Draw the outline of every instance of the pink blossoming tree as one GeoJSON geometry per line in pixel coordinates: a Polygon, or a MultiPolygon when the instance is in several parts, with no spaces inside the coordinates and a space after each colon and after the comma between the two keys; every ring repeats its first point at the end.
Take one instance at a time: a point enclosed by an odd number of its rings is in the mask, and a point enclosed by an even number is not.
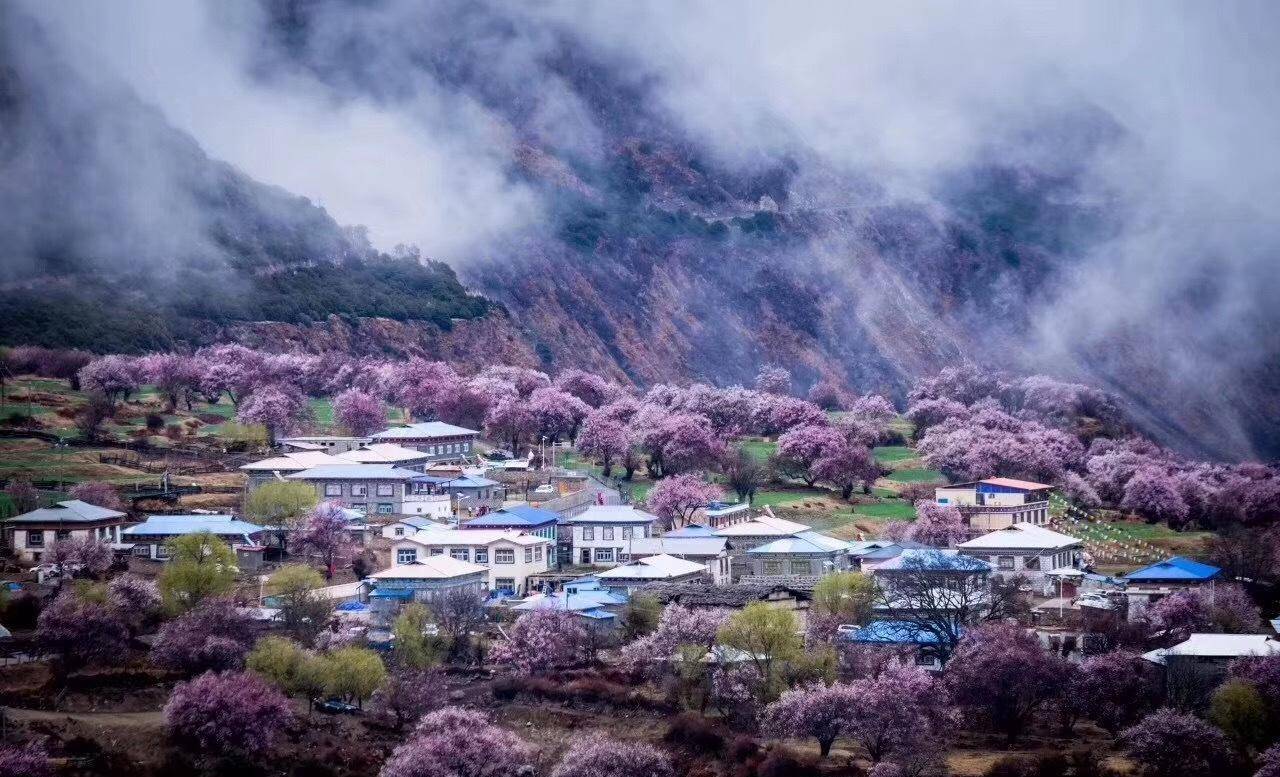
{"type": "Polygon", "coordinates": [[[261,425],[267,429],[270,442],[274,444],[278,436],[289,433],[298,427],[309,412],[305,397],[294,387],[282,384],[260,386],[254,389],[247,399],[242,399],[237,412],[237,420],[242,424],[261,425]]]}
{"type": "Polygon", "coordinates": [[[158,632],[151,651],[151,661],[158,666],[192,675],[209,670],[217,671],[241,668],[254,639],[252,625],[248,618],[237,611],[233,602],[228,599],[211,599],[168,622],[158,632]]]}
{"type": "Polygon", "coordinates": [[[614,464],[626,456],[632,445],[631,440],[622,421],[615,420],[597,410],[589,415],[583,423],[575,444],[579,452],[600,462],[603,476],[607,478],[611,475],[614,464]]]}
{"type": "Polygon", "coordinates": [[[721,490],[716,486],[710,484],[700,475],[690,473],[667,477],[657,483],[649,492],[646,499],[646,506],[662,519],[668,528],[679,528],[688,524],[696,512],[722,496],[721,490]]]}
{"type": "Polygon", "coordinates": [[[491,648],[489,658],[496,663],[508,665],[521,674],[531,674],[549,670],[581,666],[594,660],[594,642],[579,618],[573,614],[562,610],[539,609],[522,614],[510,629],[508,639],[497,643],[491,648]]]}
{"type": "Polygon", "coordinates": [[[171,736],[205,753],[228,756],[250,757],[266,752],[293,719],[292,707],[284,695],[260,676],[251,672],[208,672],[188,682],[178,683],[164,709],[165,724],[171,736]]]}
{"type": "Polygon", "coordinates": [[[1163,707],[1121,733],[1120,744],[1148,777],[1193,777],[1227,772],[1232,762],[1231,746],[1220,730],[1192,715],[1163,707]]]}
{"type": "Polygon", "coordinates": [[[1059,660],[1044,650],[1036,637],[1019,624],[991,623],[971,629],[961,640],[947,667],[946,682],[955,702],[985,716],[994,728],[1004,733],[1009,743],[1015,742],[1036,712],[1061,691],[1057,682],[1059,660]]]}
{"type": "Polygon", "coordinates": [[[518,777],[531,771],[533,750],[514,734],[491,723],[483,713],[450,706],[425,715],[409,739],[395,750],[383,766],[379,777],[518,777]]]}
{"type": "Polygon", "coordinates": [[[385,427],[386,423],[386,410],[380,399],[359,389],[351,388],[339,394],[333,401],[334,418],[354,436],[364,437],[385,427]]]}
{"type": "Polygon", "coordinates": [[[336,559],[352,542],[346,515],[340,505],[330,500],[318,504],[306,517],[296,533],[295,541],[298,547],[304,551],[317,553],[325,563],[326,578],[333,578],[336,559]]]}
{"type": "Polygon", "coordinates": [[[811,737],[817,740],[822,758],[828,756],[832,746],[837,738],[850,732],[853,727],[851,715],[858,702],[857,694],[849,685],[837,684],[832,686],[820,686],[793,689],[784,693],[764,710],[762,729],[771,736],[779,738],[802,738],[811,737]]]}
{"type": "Polygon", "coordinates": [[[647,744],[617,741],[598,734],[575,742],[564,755],[551,773],[551,777],[634,777],[641,775],[648,777],[675,777],[675,773],[669,760],[661,751],[647,744]]]}
{"type": "Polygon", "coordinates": [[[70,498],[108,509],[122,511],[123,505],[116,487],[108,483],[97,481],[85,481],[72,487],[69,492],[70,498]]]}

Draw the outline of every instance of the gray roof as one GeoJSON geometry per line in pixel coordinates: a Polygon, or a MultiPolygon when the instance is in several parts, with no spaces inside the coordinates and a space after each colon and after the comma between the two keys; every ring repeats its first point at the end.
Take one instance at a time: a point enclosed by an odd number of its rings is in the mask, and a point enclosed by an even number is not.
{"type": "Polygon", "coordinates": [[[392,427],[372,435],[371,438],[375,440],[396,439],[417,439],[439,437],[448,437],[466,435],[479,435],[478,431],[469,429],[438,421],[431,421],[396,427],[392,427]]]}
{"type": "Polygon", "coordinates": [[[56,507],[42,508],[7,519],[11,523],[92,522],[122,518],[126,513],[97,506],[78,500],[66,500],[57,503],[56,507]]]}
{"type": "Polygon", "coordinates": [[[848,551],[850,543],[812,531],[804,531],[791,536],[782,538],[748,550],[749,554],[767,555],[772,554],[822,554],[848,551]]]}
{"type": "Polygon", "coordinates": [[[247,536],[265,531],[264,527],[243,521],[231,515],[150,515],[145,522],[125,529],[121,534],[132,537],[180,535],[191,534],[206,531],[219,536],[247,536]]]}
{"type": "Polygon", "coordinates": [[[627,505],[592,505],[579,515],[566,519],[566,523],[589,523],[593,524],[606,523],[652,523],[658,520],[657,516],[627,505]]]}
{"type": "Polygon", "coordinates": [[[798,590],[781,582],[774,584],[743,584],[715,585],[693,582],[659,582],[646,584],[637,593],[652,596],[664,603],[676,603],[687,606],[716,607],[742,607],[753,602],[766,600],[774,592],[788,592],[807,599],[812,590],[798,590]]]}
{"type": "Polygon", "coordinates": [[[352,464],[350,465],[329,465],[318,467],[287,475],[285,479],[306,480],[399,480],[404,481],[421,476],[421,473],[388,465],[367,464],[369,465],[352,464]]]}
{"type": "Polygon", "coordinates": [[[632,556],[643,555],[665,554],[675,556],[716,556],[725,550],[728,540],[722,537],[646,537],[642,538],[634,538],[629,541],[628,551],[632,556]]]}

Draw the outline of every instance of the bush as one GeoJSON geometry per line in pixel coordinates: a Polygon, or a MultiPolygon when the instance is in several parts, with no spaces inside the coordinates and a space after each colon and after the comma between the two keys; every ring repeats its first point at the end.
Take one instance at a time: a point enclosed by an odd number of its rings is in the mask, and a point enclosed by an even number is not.
{"type": "Polygon", "coordinates": [[[3,622],[8,628],[13,629],[27,630],[35,628],[41,609],[40,599],[25,590],[9,599],[3,608],[3,622]]]}
{"type": "Polygon", "coordinates": [[[646,706],[648,702],[631,688],[599,678],[578,678],[567,682],[547,677],[531,677],[515,676],[498,679],[491,687],[491,692],[495,699],[502,701],[510,701],[518,697],[570,704],[599,705],[615,707],[629,707],[646,706]]]}
{"type": "Polygon", "coordinates": [[[1001,759],[992,764],[985,773],[986,777],[1065,777],[1068,772],[1068,760],[1058,753],[1038,756],[1008,756],[1001,759]]]}
{"type": "Polygon", "coordinates": [[[148,413],[145,418],[145,424],[147,429],[153,432],[158,432],[166,426],[162,415],[155,413],[148,413]]]}
{"type": "Polygon", "coordinates": [[[693,712],[683,712],[673,720],[664,736],[664,742],[674,746],[683,747],[699,752],[720,753],[725,747],[725,738],[714,723],[701,715],[693,712]]]}

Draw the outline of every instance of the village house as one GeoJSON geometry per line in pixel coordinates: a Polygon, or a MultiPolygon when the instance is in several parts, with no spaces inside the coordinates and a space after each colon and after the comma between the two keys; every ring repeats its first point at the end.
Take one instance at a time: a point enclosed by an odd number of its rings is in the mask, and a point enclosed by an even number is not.
{"type": "Polygon", "coordinates": [[[872,540],[851,543],[849,553],[851,570],[866,574],[870,574],[882,564],[899,555],[905,550],[912,549],[920,549],[930,547],[921,543],[905,540],[894,541],[888,540],[872,540]]]}
{"type": "Polygon", "coordinates": [[[632,538],[652,537],[657,517],[632,506],[618,505],[593,505],[577,516],[566,519],[565,523],[570,527],[572,536],[572,563],[599,566],[612,566],[632,560],[627,545],[632,538]]]}
{"type": "Polygon", "coordinates": [[[979,531],[992,531],[1017,523],[1043,525],[1049,522],[1049,493],[1054,489],[1051,485],[1008,478],[991,478],[983,480],[940,487],[935,490],[936,504],[957,507],[970,527],[979,531]]]}
{"type": "Polygon", "coordinates": [[[393,546],[393,565],[413,564],[425,558],[445,555],[457,560],[470,562],[487,568],[487,587],[492,592],[502,591],[514,594],[522,594],[528,591],[528,580],[530,576],[544,573],[550,569],[554,554],[554,543],[548,539],[514,531],[488,530],[435,529],[419,532],[396,542],[393,546]]]}
{"type": "Polygon", "coordinates": [[[619,617],[630,598],[625,592],[612,591],[602,587],[598,578],[591,576],[567,582],[562,590],[552,593],[532,593],[522,600],[511,605],[512,610],[520,612],[544,609],[567,611],[582,618],[589,627],[599,631],[609,631],[618,627],[619,617]]]}
{"type": "Polygon", "coordinates": [[[1192,708],[1205,704],[1215,688],[1222,682],[1232,662],[1240,658],[1252,656],[1280,656],[1280,639],[1267,634],[1239,634],[1193,633],[1184,641],[1169,648],[1158,649],[1143,654],[1143,658],[1160,668],[1165,693],[1171,701],[1192,708]]]}
{"type": "Polygon", "coordinates": [[[310,436],[294,436],[278,439],[279,444],[287,450],[298,451],[319,451],[331,454],[338,454],[357,449],[371,441],[368,437],[325,435],[314,435],[310,436]]]}
{"type": "Polygon", "coordinates": [[[1034,584],[1044,583],[1046,573],[1064,569],[1079,569],[1083,552],[1083,541],[1033,524],[1017,523],[959,544],[957,548],[963,554],[987,561],[994,567],[996,574],[1004,576],[1021,575],[1034,584]]]}
{"type": "Polygon", "coordinates": [[[681,559],[663,554],[636,559],[626,564],[605,571],[595,575],[601,586],[610,591],[624,591],[629,593],[635,589],[650,583],[661,582],[676,582],[702,580],[708,577],[705,564],[681,559]]]}
{"type": "Polygon", "coordinates": [[[768,515],[760,515],[751,520],[733,524],[715,530],[715,535],[727,538],[730,542],[731,568],[731,580],[754,574],[754,568],[751,560],[746,554],[752,548],[805,531],[810,531],[810,526],[768,515]]]}
{"type": "Polygon", "coordinates": [[[390,624],[403,606],[413,601],[426,602],[455,591],[467,592],[479,598],[485,594],[488,571],[484,566],[443,555],[424,557],[414,563],[396,565],[372,574],[364,582],[374,621],[378,625],[385,626],[390,624]]]}
{"type": "Polygon", "coordinates": [[[165,542],[172,538],[207,532],[226,543],[236,552],[238,566],[243,571],[252,571],[261,567],[264,548],[263,539],[267,528],[243,521],[231,515],[149,515],[144,522],[125,529],[122,534],[125,542],[132,544],[132,556],[157,561],[168,561],[170,552],[165,542]]]}
{"type": "Polygon", "coordinates": [[[489,510],[500,508],[505,498],[506,489],[501,483],[481,476],[466,474],[447,480],[440,485],[441,490],[451,495],[454,501],[454,511],[461,514],[476,515],[489,510]]]}
{"type": "Polygon", "coordinates": [[[918,666],[932,673],[942,672],[943,662],[937,650],[939,640],[937,635],[915,622],[898,620],[879,620],[863,626],[840,631],[836,637],[840,641],[880,649],[894,657],[908,657],[918,666]]]}
{"type": "Polygon", "coordinates": [[[417,531],[447,529],[453,528],[448,522],[420,516],[410,516],[382,525],[379,532],[382,537],[387,539],[396,540],[411,536],[413,536],[417,531]]]}
{"type": "Polygon", "coordinates": [[[629,542],[627,552],[631,558],[663,554],[703,564],[713,583],[720,584],[729,582],[730,570],[729,543],[727,538],[716,536],[710,529],[697,524],[693,524],[657,537],[633,537],[629,542]]]}
{"type": "Polygon", "coordinates": [[[849,567],[849,543],[810,530],[800,532],[754,547],[747,551],[752,576],[766,578],[788,576],[823,576],[830,573],[846,571],[849,567]]]}
{"type": "Polygon", "coordinates": [[[788,585],[786,581],[773,582],[739,583],[716,585],[699,582],[652,583],[635,592],[655,598],[664,605],[675,604],[694,609],[741,609],[752,603],[761,602],[793,613],[802,629],[806,621],[808,608],[812,599],[812,588],[805,588],[788,585]]]}
{"type": "Polygon", "coordinates": [[[317,467],[332,465],[340,465],[344,462],[322,451],[294,451],[243,465],[239,469],[247,475],[246,489],[250,494],[262,485],[272,482],[283,482],[286,476],[317,467]]]}
{"type": "Polygon", "coordinates": [[[877,566],[872,576],[884,596],[874,607],[878,619],[890,620],[922,610],[955,611],[974,610],[988,606],[990,602],[990,580],[993,570],[989,562],[951,550],[932,548],[908,548],[877,566]]]}
{"type": "Polygon", "coordinates": [[[1124,594],[1128,602],[1128,614],[1130,619],[1137,617],[1146,607],[1175,592],[1196,589],[1205,586],[1211,588],[1221,576],[1222,569],[1180,556],[1170,558],[1122,576],[1125,584],[1124,594]]]}
{"type": "Polygon", "coordinates": [[[91,538],[105,543],[121,543],[121,529],[128,521],[125,513],[89,504],[79,500],[65,500],[47,508],[42,508],[5,519],[3,523],[5,543],[19,559],[38,564],[47,550],[58,541],[74,538],[79,539],[91,538]]]}
{"type": "Polygon", "coordinates": [[[315,487],[318,498],[371,514],[414,514],[405,506],[419,500],[411,493],[410,482],[421,473],[386,465],[339,464],[316,467],[286,476],[286,480],[310,483],[315,487]]]}
{"type": "Polygon", "coordinates": [[[390,443],[416,449],[429,455],[432,462],[451,461],[460,461],[471,456],[474,451],[474,446],[479,437],[480,432],[438,421],[430,421],[389,428],[371,436],[372,443],[390,443]]]}
{"type": "Polygon", "coordinates": [[[713,529],[717,529],[746,522],[752,519],[750,505],[745,502],[729,503],[718,501],[709,504],[701,510],[698,519],[704,524],[713,529]]]}
{"type": "Polygon", "coordinates": [[[430,455],[416,449],[389,443],[375,443],[355,449],[337,454],[333,457],[344,462],[359,464],[383,464],[421,472],[431,458],[430,455]]]}
{"type": "Polygon", "coordinates": [[[510,530],[523,532],[535,536],[543,537],[554,542],[557,538],[557,528],[560,516],[555,512],[527,505],[514,505],[493,511],[463,523],[460,528],[465,530],[484,529],[510,530]]]}

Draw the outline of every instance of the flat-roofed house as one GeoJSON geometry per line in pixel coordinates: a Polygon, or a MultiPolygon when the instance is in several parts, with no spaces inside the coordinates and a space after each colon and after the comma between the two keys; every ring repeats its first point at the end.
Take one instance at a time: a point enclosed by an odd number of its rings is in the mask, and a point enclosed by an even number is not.
{"type": "Polygon", "coordinates": [[[432,461],[455,461],[470,457],[474,451],[474,445],[479,436],[478,431],[438,421],[429,421],[394,427],[378,432],[371,436],[372,443],[389,443],[417,449],[429,455],[432,461]]]}
{"type": "Polygon", "coordinates": [[[1034,583],[1043,582],[1046,573],[1061,569],[1079,569],[1082,559],[1084,541],[1034,524],[1016,523],[957,545],[960,553],[989,561],[999,576],[1022,575],[1034,583]]]}
{"type": "Polygon", "coordinates": [[[1211,588],[1223,575],[1220,568],[1180,556],[1176,556],[1132,572],[1123,576],[1125,597],[1128,601],[1128,616],[1132,620],[1150,605],[1173,593],[1205,587],[1211,588]]]}
{"type": "Polygon", "coordinates": [[[583,565],[606,566],[630,562],[631,556],[627,549],[630,540],[652,536],[658,517],[629,505],[592,505],[580,514],[564,521],[570,527],[572,538],[572,561],[583,565]]]}
{"type": "Polygon", "coordinates": [[[426,558],[443,556],[480,565],[488,570],[487,585],[489,590],[520,594],[527,592],[529,576],[546,573],[550,569],[554,554],[555,542],[546,538],[508,530],[489,530],[434,529],[421,531],[396,541],[393,547],[393,561],[394,565],[411,564],[426,558]]]}
{"type": "Polygon", "coordinates": [[[421,471],[431,459],[430,455],[416,449],[390,443],[374,443],[335,455],[336,458],[346,462],[360,464],[384,464],[412,470],[421,471]]]}
{"type": "Polygon", "coordinates": [[[5,519],[2,523],[5,541],[17,556],[26,561],[39,563],[47,550],[58,541],[73,538],[79,539],[90,538],[106,543],[121,543],[122,528],[128,521],[125,513],[89,504],[79,500],[63,500],[50,507],[42,508],[5,519]]]}
{"type": "Polygon", "coordinates": [[[280,455],[243,465],[239,469],[247,475],[246,490],[251,493],[263,484],[271,482],[282,482],[289,475],[317,467],[332,465],[340,465],[346,463],[323,451],[291,451],[280,455]]]}
{"type": "Polygon", "coordinates": [[[730,503],[719,501],[709,503],[702,511],[702,519],[706,525],[714,529],[721,528],[736,524],[743,523],[752,519],[750,505],[745,502],[730,503]]]}
{"type": "Polygon", "coordinates": [[[630,558],[637,558],[659,555],[667,555],[704,564],[708,575],[714,584],[728,583],[730,573],[729,542],[727,538],[708,533],[708,536],[673,536],[673,531],[661,536],[653,537],[634,537],[630,540],[627,552],[630,558]]]}
{"type": "Polygon", "coordinates": [[[770,578],[823,576],[830,573],[845,571],[849,568],[849,543],[808,529],[749,549],[747,554],[752,571],[752,578],[770,578]]]}
{"type": "Polygon", "coordinates": [[[957,507],[970,527],[980,531],[992,531],[1017,523],[1043,525],[1049,522],[1049,494],[1053,489],[1052,485],[1009,478],[989,478],[983,480],[940,487],[935,490],[935,500],[938,504],[957,507]]]}
{"type": "Polygon", "coordinates": [[[125,529],[123,535],[126,542],[133,544],[132,554],[136,557],[159,561],[168,561],[169,554],[166,542],[172,538],[207,532],[229,545],[236,553],[239,566],[243,570],[252,570],[261,567],[264,548],[263,538],[267,528],[238,519],[231,515],[149,515],[144,522],[125,529]]]}
{"type": "Polygon", "coordinates": [[[707,574],[706,565],[663,554],[636,559],[626,564],[596,574],[602,587],[611,591],[630,591],[650,583],[661,582],[680,582],[704,579],[707,574]]]}
{"type": "Polygon", "coordinates": [[[405,502],[413,501],[408,484],[421,473],[388,465],[366,465],[346,463],[316,467],[287,475],[286,480],[310,483],[315,487],[320,500],[337,502],[343,506],[373,514],[410,514],[405,508],[405,502]]]}

